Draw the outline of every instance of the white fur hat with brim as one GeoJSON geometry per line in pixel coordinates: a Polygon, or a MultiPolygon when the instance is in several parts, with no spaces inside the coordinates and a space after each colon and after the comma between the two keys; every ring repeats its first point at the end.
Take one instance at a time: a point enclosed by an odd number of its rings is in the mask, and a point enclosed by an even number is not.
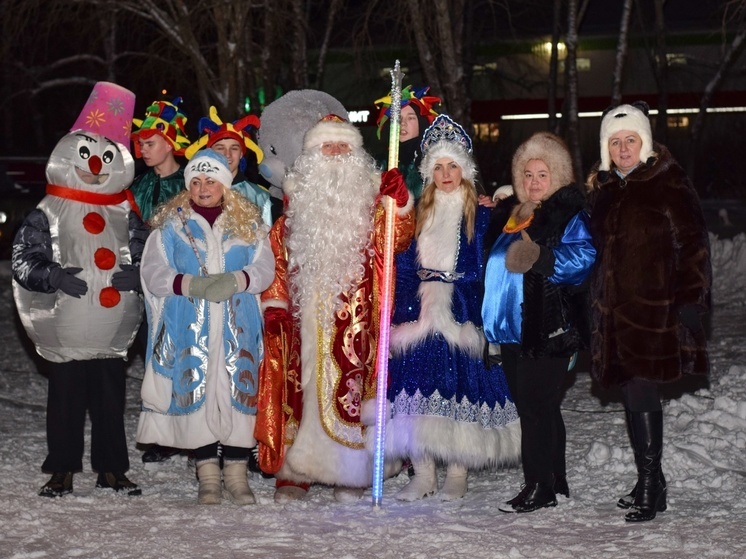
{"type": "Polygon", "coordinates": [[[628,104],[619,105],[606,113],[602,119],[600,133],[600,145],[601,163],[598,171],[609,171],[611,166],[611,158],[608,141],[611,136],[620,131],[631,131],[636,133],[640,136],[642,143],[640,154],[640,161],[645,162],[652,156],[654,156],[652,135],[650,123],[648,116],[648,105],[640,101],[632,105],[628,104]]]}
{"type": "Polygon", "coordinates": [[[343,118],[336,115],[331,114],[322,118],[315,126],[308,130],[304,138],[303,150],[307,150],[319,146],[326,142],[346,142],[355,149],[361,148],[363,144],[362,136],[358,129],[348,121],[343,118]]]}

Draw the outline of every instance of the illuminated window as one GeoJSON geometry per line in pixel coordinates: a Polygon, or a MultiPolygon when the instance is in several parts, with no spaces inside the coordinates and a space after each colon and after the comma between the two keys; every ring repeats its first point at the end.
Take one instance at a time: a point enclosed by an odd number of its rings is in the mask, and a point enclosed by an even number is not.
{"type": "MultiPolygon", "coordinates": [[[[540,56],[550,57],[552,53],[552,41],[547,41],[533,45],[532,50],[533,53],[540,56]]],[[[557,43],[558,59],[563,59],[566,54],[566,45],[562,42],[557,43]]]]}
{"type": "Polygon", "coordinates": [[[688,128],[689,124],[689,117],[685,115],[678,115],[674,116],[667,116],[667,124],[668,128],[688,128]]]}
{"type": "Polygon", "coordinates": [[[473,123],[474,134],[473,135],[475,140],[483,142],[490,142],[494,143],[498,141],[500,133],[499,128],[499,123],[473,123]]]}

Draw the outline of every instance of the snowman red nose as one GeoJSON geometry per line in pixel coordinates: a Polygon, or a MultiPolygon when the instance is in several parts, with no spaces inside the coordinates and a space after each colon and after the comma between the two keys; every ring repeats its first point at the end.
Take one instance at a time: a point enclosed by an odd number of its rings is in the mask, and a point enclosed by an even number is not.
{"type": "Polygon", "coordinates": [[[102,162],[99,156],[94,155],[88,159],[90,172],[94,174],[94,175],[98,175],[102,168],[102,162]]]}

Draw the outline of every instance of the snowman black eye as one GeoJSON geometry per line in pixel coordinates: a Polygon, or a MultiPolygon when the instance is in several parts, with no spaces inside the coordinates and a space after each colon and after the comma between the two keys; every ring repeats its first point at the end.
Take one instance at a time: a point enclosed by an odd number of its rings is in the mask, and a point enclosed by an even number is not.
{"type": "Polygon", "coordinates": [[[79,145],[78,149],[78,153],[81,158],[85,160],[86,160],[91,156],[89,148],[85,145],[79,145]]]}
{"type": "Polygon", "coordinates": [[[275,147],[272,145],[270,145],[270,151],[273,155],[277,155],[277,153],[275,147]]]}
{"type": "Polygon", "coordinates": [[[102,155],[102,161],[106,164],[108,164],[112,162],[115,156],[115,150],[112,148],[107,148],[102,155]]]}

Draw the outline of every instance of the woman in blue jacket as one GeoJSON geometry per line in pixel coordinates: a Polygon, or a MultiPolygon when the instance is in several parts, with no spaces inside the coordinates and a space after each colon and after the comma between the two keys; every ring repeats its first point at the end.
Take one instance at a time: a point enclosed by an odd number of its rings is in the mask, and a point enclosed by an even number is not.
{"type": "Polygon", "coordinates": [[[519,147],[511,160],[514,195],[497,206],[493,224],[502,230],[490,250],[485,274],[485,295],[482,308],[485,335],[492,348],[491,353],[499,353],[520,418],[522,433],[521,450],[525,484],[517,496],[500,506],[502,512],[528,512],[556,505],[556,492],[569,496],[565,467],[565,429],[560,410],[564,382],[570,358],[587,344],[587,325],[584,283],[594,262],[596,251],[592,245],[582,191],[575,185],[569,151],[561,138],[549,133],[536,133],[519,147]]]}

